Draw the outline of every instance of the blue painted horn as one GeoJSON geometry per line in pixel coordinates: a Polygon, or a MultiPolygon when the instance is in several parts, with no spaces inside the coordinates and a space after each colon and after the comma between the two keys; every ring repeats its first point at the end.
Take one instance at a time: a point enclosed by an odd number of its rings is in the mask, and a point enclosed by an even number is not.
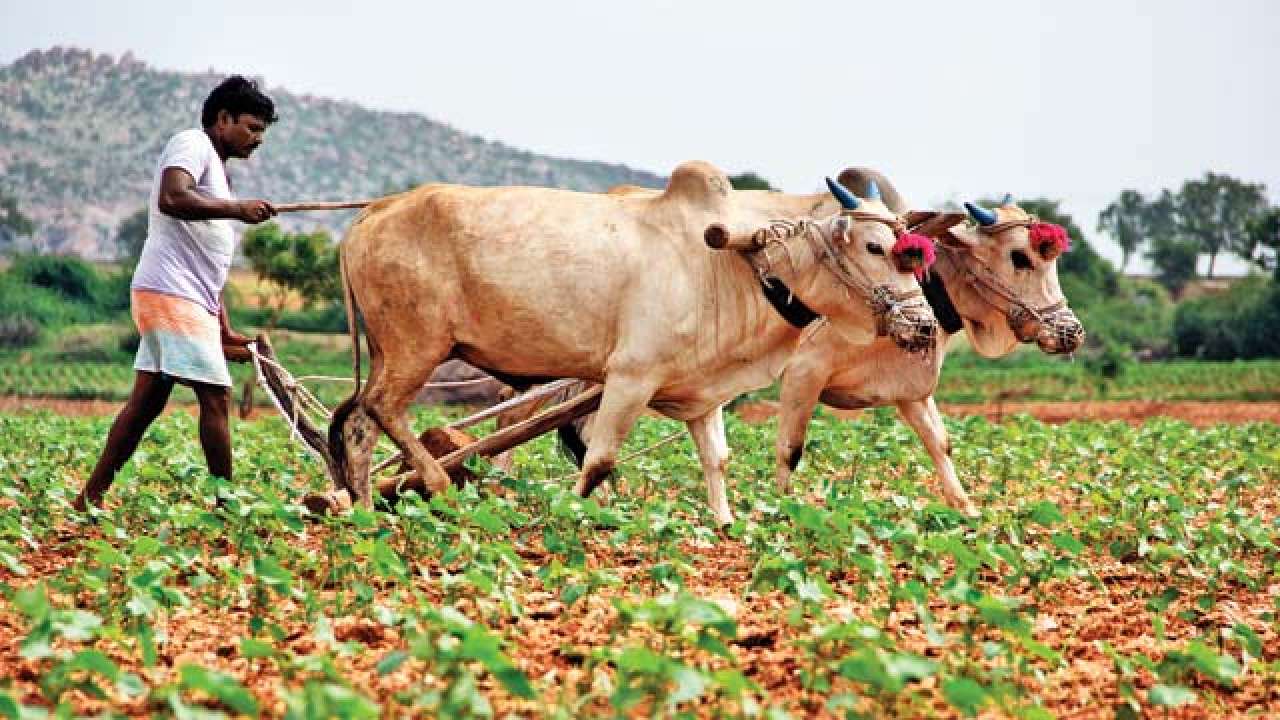
{"type": "Polygon", "coordinates": [[[834,181],[830,177],[826,177],[826,182],[829,190],[845,210],[856,210],[860,203],[858,199],[845,188],[834,181]]]}
{"type": "Polygon", "coordinates": [[[874,180],[869,180],[867,188],[866,199],[871,200],[881,200],[881,194],[877,184],[874,180]]]}
{"type": "Polygon", "coordinates": [[[1008,206],[1014,204],[1014,199],[1012,193],[1006,193],[1002,201],[1001,202],[1001,206],[1008,206]]]}
{"type": "Polygon", "coordinates": [[[990,226],[995,224],[998,220],[996,213],[971,202],[965,202],[964,205],[971,217],[981,226],[990,226]]]}

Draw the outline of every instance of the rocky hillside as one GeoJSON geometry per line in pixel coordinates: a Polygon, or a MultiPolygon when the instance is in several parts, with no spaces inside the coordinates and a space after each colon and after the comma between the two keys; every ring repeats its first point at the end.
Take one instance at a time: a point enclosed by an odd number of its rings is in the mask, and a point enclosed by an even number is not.
{"type": "MultiPolygon", "coordinates": [[[[18,207],[34,221],[37,229],[31,242],[37,249],[103,259],[114,255],[114,232],[121,219],[145,205],[154,163],[167,138],[177,131],[198,124],[200,107],[209,90],[223,77],[221,73],[187,74],[154,69],[127,54],[119,59],[85,50],[57,48],[32,52],[0,69],[0,191],[18,198],[18,207]]],[[[660,186],[661,177],[619,165],[579,161],[533,154],[468,134],[418,114],[373,111],[356,104],[297,94],[267,85],[282,121],[268,132],[268,140],[249,162],[232,162],[230,169],[238,195],[278,199],[350,199],[375,196],[425,182],[442,181],[481,185],[518,184],[599,190],[621,183],[660,186]]],[[[337,232],[345,225],[350,213],[316,213],[286,218],[286,224],[309,228],[324,223],[337,232]]]]}

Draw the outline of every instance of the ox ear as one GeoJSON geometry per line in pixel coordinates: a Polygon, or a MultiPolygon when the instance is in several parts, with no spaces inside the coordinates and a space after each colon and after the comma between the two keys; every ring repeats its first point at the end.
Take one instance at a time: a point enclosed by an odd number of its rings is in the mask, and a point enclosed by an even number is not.
{"type": "Polygon", "coordinates": [[[965,251],[971,251],[983,242],[983,236],[974,229],[962,223],[953,226],[941,232],[936,238],[940,243],[948,248],[965,251]]]}
{"type": "Polygon", "coordinates": [[[847,244],[852,241],[848,233],[852,226],[852,222],[849,217],[841,214],[834,219],[831,226],[832,239],[847,244]]]}
{"type": "Polygon", "coordinates": [[[903,218],[910,232],[937,239],[952,228],[964,222],[967,217],[965,213],[913,210],[906,213],[903,218]]]}

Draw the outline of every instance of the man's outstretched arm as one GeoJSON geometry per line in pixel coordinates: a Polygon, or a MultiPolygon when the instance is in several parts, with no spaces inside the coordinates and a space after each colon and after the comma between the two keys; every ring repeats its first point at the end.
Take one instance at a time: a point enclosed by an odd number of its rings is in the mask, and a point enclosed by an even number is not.
{"type": "Polygon", "coordinates": [[[159,209],[167,215],[183,220],[233,219],[252,224],[260,223],[276,215],[276,209],[268,202],[260,199],[240,200],[226,200],[208,197],[196,190],[196,182],[190,173],[179,167],[168,167],[163,170],[158,201],[159,209]]]}

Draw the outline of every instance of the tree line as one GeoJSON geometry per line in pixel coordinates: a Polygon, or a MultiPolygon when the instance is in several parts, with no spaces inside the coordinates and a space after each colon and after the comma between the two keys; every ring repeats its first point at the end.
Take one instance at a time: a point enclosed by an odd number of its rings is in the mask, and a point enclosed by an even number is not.
{"type": "Polygon", "coordinates": [[[1207,277],[1213,277],[1218,256],[1224,253],[1234,254],[1264,269],[1276,270],[1276,253],[1280,246],[1280,207],[1271,207],[1263,184],[1246,182],[1225,174],[1207,172],[1202,178],[1188,180],[1176,191],[1164,189],[1150,198],[1133,189],[1124,190],[1099,216],[1097,229],[1112,238],[1122,250],[1121,272],[1126,268],[1131,257],[1142,251],[1156,270],[1156,279],[1176,295],[1197,276],[1197,261],[1202,254],[1208,257],[1207,277]]]}

